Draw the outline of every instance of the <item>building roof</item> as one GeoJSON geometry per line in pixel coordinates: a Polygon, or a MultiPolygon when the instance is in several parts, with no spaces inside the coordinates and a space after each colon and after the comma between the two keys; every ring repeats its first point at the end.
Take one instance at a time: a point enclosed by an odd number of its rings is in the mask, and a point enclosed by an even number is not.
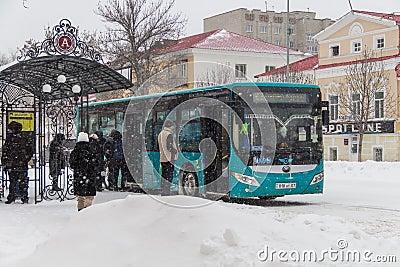
{"type": "Polygon", "coordinates": [[[365,59],[357,59],[357,60],[341,62],[323,65],[318,66],[318,69],[324,69],[336,67],[352,65],[353,64],[358,64],[366,61],[367,62],[375,62],[387,60],[398,57],[400,60],[400,55],[394,54],[396,55],[391,55],[387,56],[377,57],[365,59]]]}
{"type": "MultiPolygon", "coordinates": [[[[223,29],[222,29],[212,31],[186,37],[178,40],[176,44],[170,46],[159,50],[157,54],[163,54],[191,48],[206,49],[218,50],[235,51],[245,52],[266,53],[279,54],[286,53],[286,47],[276,45],[259,40],[237,34],[223,29]]],[[[290,49],[288,53],[299,55],[303,54],[302,52],[290,49]]]]}
{"type": "MultiPolygon", "coordinates": [[[[295,71],[299,72],[314,69],[318,64],[318,54],[311,56],[289,64],[289,68],[291,72],[295,71]]],[[[286,65],[279,68],[260,74],[256,75],[255,78],[258,78],[264,76],[269,76],[281,73],[284,73],[286,70],[286,65]]]]}
{"type": "Polygon", "coordinates": [[[385,19],[392,20],[396,22],[400,22],[400,15],[391,14],[375,12],[366,11],[358,10],[352,10],[353,12],[363,14],[385,19]]]}

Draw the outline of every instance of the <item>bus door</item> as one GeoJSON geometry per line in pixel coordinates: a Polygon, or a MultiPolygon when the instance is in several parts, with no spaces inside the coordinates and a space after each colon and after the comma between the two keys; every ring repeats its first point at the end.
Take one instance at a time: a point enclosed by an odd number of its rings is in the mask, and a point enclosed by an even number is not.
{"type": "Polygon", "coordinates": [[[228,175],[229,150],[229,136],[227,130],[229,126],[229,109],[221,105],[216,106],[212,106],[204,108],[205,115],[202,121],[202,131],[203,133],[202,140],[207,140],[204,144],[205,148],[199,147],[206,153],[203,153],[203,163],[206,167],[204,172],[206,188],[206,192],[226,193],[229,188],[228,175]],[[214,142],[215,146],[214,150],[206,143],[210,141],[214,142]]]}
{"type": "Polygon", "coordinates": [[[143,112],[139,113],[140,112],[134,112],[130,117],[130,132],[126,133],[131,135],[132,141],[130,146],[132,155],[129,155],[130,160],[129,160],[128,164],[131,164],[130,168],[129,168],[135,182],[141,184],[143,181],[142,155],[144,142],[144,131],[143,112]]]}

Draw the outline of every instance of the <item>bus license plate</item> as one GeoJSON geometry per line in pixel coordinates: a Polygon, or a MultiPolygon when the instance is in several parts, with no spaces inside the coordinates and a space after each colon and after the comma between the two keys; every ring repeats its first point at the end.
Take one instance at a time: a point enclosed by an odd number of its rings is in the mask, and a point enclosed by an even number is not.
{"type": "Polygon", "coordinates": [[[296,187],[296,183],[294,182],[291,182],[287,183],[276,183],[275,188],[276,189],[295,189],[296,187]]]}

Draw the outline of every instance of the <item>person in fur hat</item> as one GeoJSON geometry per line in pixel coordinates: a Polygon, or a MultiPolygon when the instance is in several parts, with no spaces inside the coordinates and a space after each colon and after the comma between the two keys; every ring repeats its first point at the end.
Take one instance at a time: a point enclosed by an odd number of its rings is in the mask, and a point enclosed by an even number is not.
{"type": "Polygon", "coordinates": [[[89,138],[87,133],[80,132],[78,136],[78,141],[73,151],[71,152],[69,162],[70,166],[74,171],[74,193],[77,197],[77,207],[78,211],[92,205],[93,200],[96,193],[96,157],[89,143],[89,138]]]}

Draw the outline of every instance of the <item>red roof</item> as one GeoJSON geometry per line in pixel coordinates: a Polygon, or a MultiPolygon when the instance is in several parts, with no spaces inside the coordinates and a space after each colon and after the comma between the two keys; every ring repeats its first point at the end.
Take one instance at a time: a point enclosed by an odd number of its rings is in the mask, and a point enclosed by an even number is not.
{"type": "MultiPolygon", "coordinates": [[[[358,60],[343,62],[328,64],[319,66],[318,69],[323,69],[336,67],[341,66],[345,66],[355,64],[357,64],[362,62],[366,59],[356,59],[358,60]]],[[[382,61],[387,60],[393,58],[400,57],[400,55],[388,55],[390,56],[385,56],[381,57],[371,58],[367,59],[367,62],[371,62],[382,61]]]]}
{"type": "Polygon", "coordinates": [[[353,12],[358,13],[364,14],[377,17],[386,19],[395,21],[396,22],[400,22],[400,15],[391,14],[375,12],[366,11],[356,10],[352,10],[353,12]]]}
{"type": "MultiPolygon", "coordinates": [[[[295,71],[298,72],[302,71],[311,70],[315,68],[318,64],[318,56],[317,54],[307,58],[294,62],[288,65],[291,72],[295,71]]],[[[269,76],[281,73],[284,73],[286,70],[286,65],[279,68],[260,74],[256,75],[255,78],[258,78],[264,76],[269,76]]]]}
{"type": "MultiPolygon", "coordinates": [[[[233,51],[248,52],[271,53],[286,53],[286,47],[276,45],[259,40],[244,36],[221,29],[223,30],[216,30],[191,36],[186,37],[178,40],[176,44],[165,48],[158,51],[159,54],[162,54],[177,51],[190,48],[207,49],[233,51]]],[[[303,54],[301,51],[289,50],[291,54],[303,54]]]]}

